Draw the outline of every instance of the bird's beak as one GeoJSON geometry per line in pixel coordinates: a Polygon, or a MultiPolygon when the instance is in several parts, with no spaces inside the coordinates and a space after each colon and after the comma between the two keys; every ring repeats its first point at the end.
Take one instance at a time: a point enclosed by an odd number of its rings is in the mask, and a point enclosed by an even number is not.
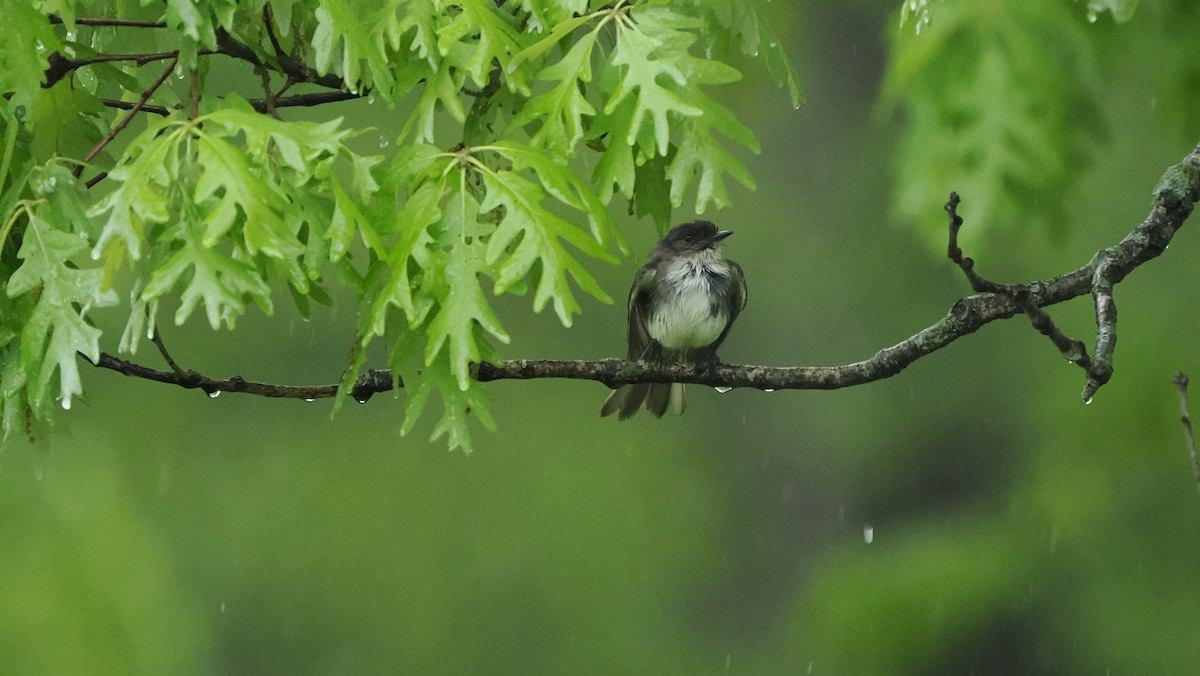
{"type": "Polygon", "coordinates": [[[714,246],[718,244],[734,232],[730,230],[723,230],[717,232],[710,241],[710,246],[714,246]]]}

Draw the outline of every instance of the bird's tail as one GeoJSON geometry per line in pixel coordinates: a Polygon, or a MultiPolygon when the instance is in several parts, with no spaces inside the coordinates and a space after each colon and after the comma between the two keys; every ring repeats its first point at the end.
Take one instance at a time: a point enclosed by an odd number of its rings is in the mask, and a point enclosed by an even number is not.
{"type": "Polygon", "coordinates": [[[620,420],[625,420],[633,416],[643,404],[656,417],[661,417],[669,409],[680,416],[686,408],[684,385],[680,383],[664,384],[656,383],[652,384],[640,383],[622,386],[613,391],[603,404],[600,414],[603,418],[617,412],[620,420]]]}

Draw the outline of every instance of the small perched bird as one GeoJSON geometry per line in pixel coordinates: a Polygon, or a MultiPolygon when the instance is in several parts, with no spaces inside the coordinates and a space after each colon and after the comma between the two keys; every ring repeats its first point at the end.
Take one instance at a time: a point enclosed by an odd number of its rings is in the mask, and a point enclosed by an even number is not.
{"type": "MultiPolygon", "coordinates": [[[[747,302],[747,289],[742,268],[735,262],[722,256],[720,243],[733,232],[726,230],[719,231],[713,223],[701,220],[682,224],[672,229],[656,246],[648,262],[637,271],[628,299],[628,359],[662,363],[718,363],[716,351],[747,302]]],[[[660,418],[669,407],[680,415],[685,408],[684,387],[681,383],[667,384],[636,383],[622,386],[610,394],[601,409],[601,417],[618,412],[621,420],[629,419],[644,404],[653,415],[660,418]]]]}

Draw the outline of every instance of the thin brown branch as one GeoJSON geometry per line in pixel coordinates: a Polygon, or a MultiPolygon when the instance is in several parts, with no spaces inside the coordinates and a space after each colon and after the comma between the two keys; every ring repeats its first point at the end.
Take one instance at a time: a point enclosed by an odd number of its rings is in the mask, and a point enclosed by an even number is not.
{"type": "Polygon", "coordinates": [[[130,122],[169,76],[178,62],[177,56],[169,65],[155,82],[143,92],[139,100],[96,146],[86,155],[81,164],[76,166],[74,172],[77,178],[82,172],[84,164],[88,163],[112,141],[130,122]]]}
{"type": "MultiPolygon", "coordinates": [[[[166,22],[142,20],[99,17],[76,17],[74,21],[76,25],[122,27],[151,28],[167,28],[166,22]]],[[[51,24],[63,24],[64,22],[60,16],[55,14],[50,14],[48,18],[51,24]]]]}
{"type": "MultiPolygon", "coordinates": [[[[140,54],[126,54],[100,55],[75,59],[69,59],[58,52],[51,53],[48,57],[48,66],[45,72],[45,81],[41,86],[45,88],[50,88],[75,69],[97,63],[112,62],[133,62],[140,66],[159,61],[170,59],[177,59],[179,55],[178,51],[140,54]]],[[[210,55],[216,53],[209,50],[200,50],[199,55],[210,55]]]]}
{"type": "Polygon", "coordinates": [[[188,120],[195,120],[199,115],[199,106],[202,95],[201,83],[197,68],[192,68],[189,72],[189,97],[188,120]]]}
{"type": "Polygon", "coordinates": [[[1179,393],[1181,416],[1181,421],[1185,431],[1185,439],[1192,463],[1198,490],[1200,490],[1200,456],[1197,452],[1189,411],[1187,392],[1189,381],[1188,377],[1179,371],[1172,379],[1179,393]]]}
{"type": "MultiPolygon", "coordinates": [[[[182,371],[162,371],[124,360],[106,353],[101,353],[99,360],[93,364],[98,367],[113,370],[121,374],[189,389],[199,389],[212,398],[223,392],[236,392],[272,398],[285,398],[311,400],[334,397],[339,389],[336,384],[291,386],[251,381],[238,376],[222,379],[214,379],[192,370],[182,371]]],[[[375,393],[387,391],[403,384],[396,380],[395,385],[390,372],[369,370],[360,376],[349,394],[359,402],[365,402],[375,393]]]]}
{"type": "MultiPolygon", "coordinates": [[[[361,98],[364,94],[345,91],[331,91],[296,95],[274,98],[274,108],[312,106],[361,98]]],[[[268,111],[267,101],[263,99],[251,99],[247,101],[256,111],[264,113],[268,111]]]]}
{"type": "Polygon", "coordinates": [[[274,28],[273,13],[270,3],[266,3],[263,7],[263,22],[268,38],[277,57],[282,57],[288,54],[282,46],[276,35],[274,28]]]}
{"type": "MultiPolygon", "coordinates": [[[[172,113],[167,107],[155,105],[144,105],[137,109],[141,112],[156,114],[164,117],[168,116],[172,113]]],[[[131,110],[135,108],[136,104],[132,102],[121,101],[112,99],[100,99],[105,106],[127,110],[131,110]]]]}
{"type": "Polygon", "coordinates": [[[287,81],[281,87],[278,91],[273,94],[277,104],[281,97],[296,84],[296,81],[289,77],[287,81]]]}
{"type": "MultiPolygon", "coordinates": [[[[1005,291],[983,293],[958,299],[944,317],[914,335],[859,362],[830,367],[775,367],[744,365],[667,365],[611,359],[596,361],[520,360],[474,364],[471,373],[480,382],[553,378],[599,381],[611,387],[627,383],[650,382],[674,382],[768,390],[791,389],[836,389],[859,385],[895,376],[912,363],[993,322],[1027,312],[1022,305],[1041,308],[1097,292],[1102,298],[1111,284],[1119,283],[1133,270],[1162,253],[1200,199],[1200,146],[1181,163],[1169,168],[1155,189],[1149,216],[1116,245],[1103,250],[1082,267],[1054,277],[1021,285],[1020,294],[1001,284],[1005,291]]],[[[181,374],[159,371],[103,354],[96,365],[141,378],[209,392],[244,392],[262,396],[311,399],[335,396],[336,385],[288,386],[251,382],[239,377],[222,380],[212,379],[192,371],[181,374]]],[[[358,381],[351,395],[364,402],[373,393],[403,386],[386,371],[372,371],[358,381]]],[[[1098,302],[1098,359],[1111,360],[1112,339],[1103,337],[1115,323],[1115,314],[1110,322],[1105,302],[1098,302]]],[[[952,237],[952,250],[958,245],[952,237]]]]}
{"type": "Polygon", "coordinates": [[[1012,291],[1008,286],[995,283],[979,275],[974,268],[974,259],[965,256],[958,244],[958,235],[964,220],[957,214],[957,208],[961,201],[960,196],[955,192],[951,192],[949,199],[945,206],[949,219],[948,256],[962,271],[967,278],[972,289],[978,293],[995,293],[1008,294],[1012,291]]]}
{"type": "Polygon", "coordinates": [[[75,59],[67,59],[57,52],[53,55],[69,64],[72,69],[98,63],[121,62],[129,61],[141,65],[157,61],[172,59],[178,56],[178,51],[135,54],[101,54],[90,57],[83,57],[75,59]]]}
{"type": "Polygon", "coordinates": [[[178,375],[185,375],[185,371],[181,368],[177,364],[170,354],[163,341],[157,325],[154,325],[151,340],[160,353],[164,360],[174,373],[178,375]]]}
{"type": "Polygon", "coordinates": [[[264,108],[263,112],[275,118],[280,119],[275,103],[276,97],[271,88],[269,72],[263,68],[258,68],[257,71],[260,78],[260,84],[264,94],[263,100],[264,108]]]}

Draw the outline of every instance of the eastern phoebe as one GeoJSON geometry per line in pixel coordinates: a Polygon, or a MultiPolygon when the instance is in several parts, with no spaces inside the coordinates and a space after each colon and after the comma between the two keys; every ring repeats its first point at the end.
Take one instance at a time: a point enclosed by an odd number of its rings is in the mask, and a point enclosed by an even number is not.
{"type": "MultiPolygon", "coordinates": [[[[727,230],[719,231],[713,223],[701,220],[682,224],[672,229],[656,246],[648,262],[637,271],[628,299],[628,359],[662,363],[718,363],[716,351],[747,302],[746,282],[740,265],[722,256],[720,243],[733,232],[727,230]]],[[[601,417],[618,411],[621,421],[632,417],[643,403],[654,416],[661,417],[669,407],[680,415],[686,406],[683,384],[636,383],[622,386],[610,394],[601,410],[601,417]]]]}

